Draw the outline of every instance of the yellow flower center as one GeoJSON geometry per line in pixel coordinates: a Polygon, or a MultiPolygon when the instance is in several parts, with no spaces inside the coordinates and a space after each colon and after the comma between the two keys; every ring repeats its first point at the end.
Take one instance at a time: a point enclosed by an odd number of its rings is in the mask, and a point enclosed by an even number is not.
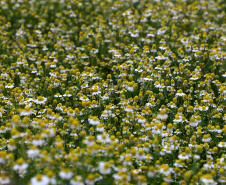
{"type": "Polygon", "coordinates": [[[45,99],[41,96],[39,96],[38,99],[38,101],[43,101],[45,99]]]}
{"type": "Polygon", "coordinates": [[[30,108],[32,107],[26,106],[24,110],[28,112],[32,109],[30,108]]]}
{"type": "Polygon", "coordinates": [[[23,158],[19,158],[17,161],[18,166],[19,165],[22,165],[23,163],[23,158]]]}
{"type": "Polygon", "coordinates": [[[36,175],[36,177],[37,181],[41,181],[42,180],[42,176],[43,175],[40,174],[36,175]]]}
{"type": "Polygon", "coordinates": [[[104,133],[102,136],[102,139],[106,139],[106,135],[104,133]]]}
{"type": "Polygon", "coordinates": [[[191,117],[190,120],[190,122],[195,122],[195,118],[193,117],[191,117]]]}

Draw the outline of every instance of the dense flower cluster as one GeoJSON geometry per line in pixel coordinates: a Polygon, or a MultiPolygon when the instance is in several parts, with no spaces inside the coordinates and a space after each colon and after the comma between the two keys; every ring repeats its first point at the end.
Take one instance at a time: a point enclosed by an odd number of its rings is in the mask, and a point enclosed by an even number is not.
{"type": "Polygon", "coordinates": [[[64,184],[74,185],[113,184],[117,185],[136,184],[142,185],[151,184],[226,184],[226,81],[226,21],[224,0],[156,0],[152,1],[144,0],[92,0],[51,0],[45,1],[31,0],[1,0],[0,5],[0,167],[0,184],[29,184],[33,185],[64,184]]]}

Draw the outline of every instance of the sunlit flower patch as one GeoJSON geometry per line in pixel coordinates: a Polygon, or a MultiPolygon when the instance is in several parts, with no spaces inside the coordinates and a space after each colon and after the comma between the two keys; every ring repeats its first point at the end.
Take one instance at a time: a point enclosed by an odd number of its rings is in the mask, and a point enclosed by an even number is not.
{"type": "Polygon", "coordinates": [[[107,185],[136,184],[140,185],[155,184],[226,184],[226,102],[226,20],[226,6],[223,0],[196,1],[174,0],[165,1],[127,0],[122,1],[102,0],[86,1],[54,0],[46,1],[2,0],[0,4],[0,141],[0,184],[61,185],[94,185],[103,184],[107,185]]]}

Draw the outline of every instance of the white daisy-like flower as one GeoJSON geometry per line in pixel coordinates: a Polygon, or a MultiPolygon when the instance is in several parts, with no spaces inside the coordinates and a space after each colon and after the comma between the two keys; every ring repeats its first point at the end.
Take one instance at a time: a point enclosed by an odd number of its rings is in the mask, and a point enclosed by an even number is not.
{"type": "Polygon", "coordinates": [[[95,143],[94,138],[95,140],[94,136],[90,136],[92,135],[88,136],[87,135],[86,139],[83,140],[83,143],[90,146],[93,146],[95,143]]]}
{"type": "Polygon", "coordinates": [[[104,132],[104,128],[102,124],[98,124],[96,128],[96,131],[99,132],[104,132]]]}
{"type": "Polygon", "coordinates": [[[102,100],[109,100],[109,97],[107,93],[103,96],[102,95],[102,100]]]}
{"type": "Polygon", "coordinates": [[[159,120],[167,119],[168,117],[168,115],[167,115],[165,110],[161,110],[159,114],[156,116],[161,119],[159,120]]]}
{"type": "Polygon", "coordinates": [[[180,114],[176,114],[175,119],[172,121],[175,123],[182,123],[183,121],[182,116],[180,114]]]}
{"type": "Polygon", "coordinates": [[[88,99],[87,96],[84,95],[80,97],[81,102],[82,101],[86,101],[85,102],[89,101],[89,97],[88,99]]]}
{"type": "Polygon", "coordinates": [[[201,111],[206,111],[210,108],[207,106],[200,106],[199,109],[201,111]]]}
{"type": "Polygon", "coordinates": [[[68,169],[62,169],[59,173],[60,178],[67,180],[71,179],[73,175],[73,173],[68,169]]]}
{"type": "Polygon", "coordinates": [[[111,172],[111,168],[109,167],[111,167],[109,163],[105,162],[100,162],[99,165],[99,170],[101,174],[110,174],[111,172]]]}
{"type": "Polygon", "coordinates": [[[158,28],[157,35],[162,35],[167,31],[167,27],[163,27],[159,29],[158,28]]]}
{"type": "Polygon", "coordinates": [[[195,75],[191,77],[190,80],[194,80],[194,81],[199,79],[200,78],[196,75],[195,75]]]}
{"type": "Polygon", "coordinates": [[[38,139],[31,140],[33,141],[31,143],[35,146],[42,146],[45,142],[45,140],[40,138],[38,139]]]}
{"type": "Polygon", "coordinates": [[[97,125],[101,123],[100,122],[99,120],[96,116],[92,116],[94,117],[90,117],[89,120],[88,118],[89,124],[93,125],[97,125]]]}
{"type": "Polygon", "coordinates": [[[57,98],[59,97],[60,98],[63,96],[59,93],[58,93],[53,96],[57,98]]]}
{"type": "Polygon", "coordinates": [[[178,96],[181,97],[185,95],[185,93],[183,93],[183,91],[181,89],[177,91],[176,96],[177,98],[178,96]]]}
{"type": "Polygon", "coordinates": [[[189,123],[190,126],[195,127],[197,126],[199,122],[193,117],[191,117],[189,123]]]}
{"type": "Polygon", "coordinates": [[[4,87],[10,89],[14,88],[14,84],[9,83],[4,87]]]}
{"type": "Polygon", "coordinates": [[[158,172],[166,176],[171,175],[169,174],[173,173],[173,169],[170,167],[169,166],[169,165],[164,164],[160,166],[158,171],[160,171],[158,172]]]}
{"type": "Polygon", "coordinates": [[[28,150],[27,151],[27,155],[28,157],[33,159],[34,158],[38,156],[39,156],[40,152],[39,149],[38,149],[34,146],[32,147],[28,150]]]}
{"type": "Polygon", "coordinates": [[[75,176],[70,182],[71,185],[84,185],[83,181],[81,176],[75,176]]]}
{"type": "Polygon", "coordinates": [[[31,185],[48,185],[50,182],[48,177],[44,175],[38,174],[36,176],[31,179],[31,185]]]}
{"type": "Polygon", "coordinates": [[[178,155],[179,160],[180,159],[184,159],[185,160],[189,158],[190,158],[191,155],[189,154],[187,154],[184,152],[178,155]]]}
{"type": "Polygon", "coordinates": [[[9,184],[11,183],[9,182],[11,182],[9,178],[3,175],[1,175],[0,178],[0,184],[4,185],[9,184]]]}
{"type": "Polygon", "coordinates": [[[8,144],[8,149],[11,151],[15,150],[16,148],[17,150],[17,146],[16,145],[8,144]]]}
{"type": "Polygon", "coordinates": [[[129,105],[124,109],[126,112],[133,112],[133,106],[129,105]]]}
{"type": "Polygon", "coordinates": [[[207,162],[207,163],[202,166],[204,166],[206,170],[214,168],[214,166],[213,162],[209,162],[211,161],[207,162]]]}
{"type": "Polygon", "coordinates": [[[45,104],[47,100],[47,98],[40,96],[36,99],[32,101],[34,101],[34,103],[39,104],[45,104]]]}
{"type": "Polygon", "coordinates": [[[111,115],[109,114],[105,111],[103,111],[100,118],[103,119],[109,119],[107,118],[111,115]]]}
{"type": "Polygon", "coordinates": [[[152,77],[149,75],[145,78],[144,77],[144,81],[153,81],[152,77]]]}
{"type": "Polygon", "coordinates": [[[105,143],[110,143],[111,141],[109,135],[105,133],[102,134],[98,135],[97,134],[97,138],[100,142],[105,143]]]}
{"type": "Polygon", "coordinates": [[[67,112],[67,115],[70,116],[75,117],[75,111],[73,109],[69,109],[67,112]]]}
{"type": "Polygon", "coordinates": [[[181,39],[181,42],[186,45],[189,43],[189,39],[185,37],[181,39]]]}
{"type": "Polygon", "coordinates": [[[193,156],[194,161],[198,161],[200,158],[200,156],[196,154],[193,156]]]}
{"type": "Polygon", "coordinates": [[[65,97],[71,97],[72,95],[68,92],[70,91],[66,91],[64,95],[62,96],[65,97]]]}
{"type": "Polygon", "coordinates": [[[212,139],[210,135],[211,134],[205,134],[202,139],[202,142],[207,142],[207,143],[211,141],[212,139]]]}
{"type": "Polygon", "coordinates": [[[139,149],[138,151],[137,149],[136,157],[135,155],[136,159],[141,160],[145,160],[147,156],[146,157],[145,153],[143,149],[139,149]]]}
{"type": "Polygon", "coordinates": [[[29,106],[25,106],[25,107],[20,113],[21,116],[25,116],[29,115],[34,114],[34,110],[30,108],[32,107],[29,106]]]}
{"type": "Polygon", "coordinates": [[[219,142],[218,147],[223,148],[221,147],[226,147],[226,143],[224,142],[219,142]]]}
{"type": "Polygon", "coordinates": [[[132,86],[128,85],[127,87],[126,85],[127,90],[131,92],[135,91],[134,90],[133,84],[132,86]]]}
{"type": "Polygon", "coordinates": [[[145,125],[145,123],[147,123],[146,117],[145,119],[143,116],[139,116],[137,121],[139,122],[137,123],[142,123],[140,124],[145,125]]]}
{"type": "Polygon", "coordinates": [[[24,173],[28,172],[26,171],[28,167],[28,163],[25,163],[21,157],[20,159],[18,159],[16,164],[13,166],[13,170],[17,172],[22,176],[26,174],[24,173]]]}
{"type": "Polygon", "coordinates": [[[206,174],[202,176],[201,176],[200,180],[202,184],[203,183],[205,185],[213,185],[217,184],[213,179],[211,175],[210,174],[206,174]]]}

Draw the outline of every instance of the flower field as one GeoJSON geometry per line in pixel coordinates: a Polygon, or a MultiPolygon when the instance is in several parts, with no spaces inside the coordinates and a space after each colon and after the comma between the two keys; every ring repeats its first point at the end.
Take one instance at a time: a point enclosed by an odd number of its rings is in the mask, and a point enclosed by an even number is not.
{"type": "Polygon", "coordinates": [[[0,0],[0,184],[21,185],[139,185],[159,184],[204,185],[226,184],[226,37],[226,4],[224,0],[121,0],[0,0]]]}

